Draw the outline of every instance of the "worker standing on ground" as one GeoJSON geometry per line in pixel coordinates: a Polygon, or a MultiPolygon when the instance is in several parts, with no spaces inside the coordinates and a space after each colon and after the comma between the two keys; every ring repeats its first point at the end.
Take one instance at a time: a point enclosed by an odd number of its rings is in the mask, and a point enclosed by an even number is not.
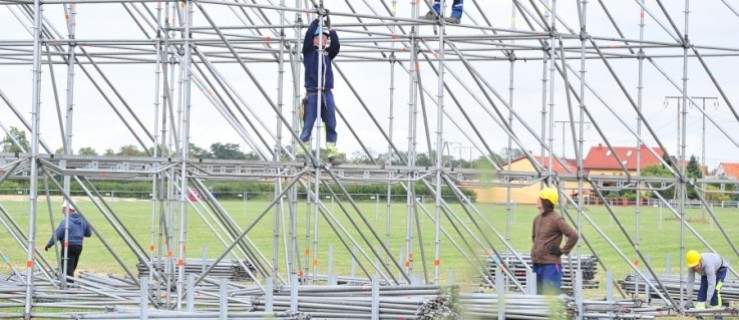
{"type": "MultiPolygon", "coordinates": [[[[444,17],[444,19],[447,23],[458,24],[460,23],[463,13],[463,0],[453,0],[451,17],[444,17]]],[[[426,15],[421,17],[422,19],[429,20],[437,20],[441,12],[442,12],[441,7],[440,0],[435,0],[432,6],[433,10],[428,12],[426,15]]],[[[447,3],[452,0],[446,0],[445,3],[447,3]]]]}
{"type": "MultiPolygon", "coordinates": [[[[66,261],[66,276],[73,277],[79,261],[83,246],[84,237],[91,237],[92,233],[89,224],[81,215],[77,213],[74,207],[64,199],[62,206],[62,212],[64,216],[56,230],[44,248],[46,252],[58,241],[62,241],[68,252],[68,258],[66,261]],[[68,234],[68,238],[65,238],[65,233],[68,234]]],[[[68,277],[66,282],[73,282],[68,277]]]]}
{"type": "Polygon", "coordinates": [[[685,289],[687,290],[687,308],[691,305],[694,288],[695,274],[698,273],[701,275],[701,280],[696,303],[694,308],[700,310],[706,308],[706,302],[710,301],[709,306],[722,306],[721,289],[727,274],[729,264],[720,255],[713,253],[700,253],[695,250],[691,250],[686,253],[686,265],[689,267],[688,278],[685,289]]]}
{"type": "MultiPolygon", "coordinates": [[[[339,54],[340,48],[339,38],[336,32],[331,29],[329,14],[328,10],[319,7],[318,16],[310,25],[305,34],[303,48],[303,62],[305,69],[305,87],[307,96],[305,100],[303,113],[303,127],[300,136],[301,143],[309,149],[308,144],[318,111],[317,107],[319,90],[321,93],[321,119],[326,125],[326,134],[327,156],[329,161],[333,166],[341,163],[336,145],[337,138],[336,127],[335,105],[332,90],[334,86],[334,79],[331,61],[339,54]],[[319,55],[322,55],[322,63],[321,76],[319,77],[319,55]],[[324,29],[319,29],[322,17],[326,17],[324,29]],[[319,78],[323,79],[319,86],[319,78]]],[[[305,158],[304,149],[298,146],[296,154],[297,158],[305,158]]]]}
{"type": "Polygon", "coordinates": [[[541,213],[534,218],[533,225],[531,257],[533,264],[533,270],[537,276],[537,290],[538,294],[557,295],[561,293],[562,272],[561,263],[561,256],[570,252],[578,240],[578,235],[575,229],[569,226],[561,215],[553,210],[558,203],[558,191],[554,188],[544,188],[539,194],[537,201],[537,209],[541,213]],[[564,247],[560,247],[563,235],[567,235],[567,241],[564,247]]]}

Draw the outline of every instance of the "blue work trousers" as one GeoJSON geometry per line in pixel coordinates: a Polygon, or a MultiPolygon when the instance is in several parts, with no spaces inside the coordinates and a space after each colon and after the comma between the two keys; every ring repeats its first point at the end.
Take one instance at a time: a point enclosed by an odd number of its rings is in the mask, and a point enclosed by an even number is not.
{"type": "MultiPolygon", "coordinates": [[[[728,268],[722,267],[717,271],[716,276],[716,288],[709,303],[706,303],[707,306],[720,306],[722,303],[720,288],[720,284],[723,283],[726,277],[728,268]]],[[[707,291],[708,283],[707,278],[704,274],[701,278],[701,283],[697,298],[697,301],[702,302],[707,300],[707,291]]]]}
{"type": "MultiPolygon", "coordinates": [[[[333,143],[337,142],[335,107],[332,91],[328,90],[323,93],[321,113],[321,118],[325,125],[326,131],[326,142],[333,143]]],[[[310,139],[313,127],[317,117],[317,105],[318,95],[314,93],[309,93],[307,97],[307,101],[304,112],[303,125],[302,131],[300,135],[300,140],[304,143],[308,142],[310,139]]]]}
{"type": "MultiPolygon", "coordinates": [[[[462,18],[463,10],[463,6],[464,0],[453,0],[452,10],[451,18],[452,17],[461,19],[462,18]]],[[[440,0],[435,0],[434,4],[433,5],[433,9],[437,12],[435,13],[440,13],[440,0]]],[[[447,3],[452,0],[446,0],[445,3],[447,3]]]]}
{"type": "Polygon", "coordinates": [[[541,295],[559,295],[561,292],[562,273],[560,264],[535,264],[533,266],[533,270],[536,274],[537,278],[537,293],[541,295]]]}

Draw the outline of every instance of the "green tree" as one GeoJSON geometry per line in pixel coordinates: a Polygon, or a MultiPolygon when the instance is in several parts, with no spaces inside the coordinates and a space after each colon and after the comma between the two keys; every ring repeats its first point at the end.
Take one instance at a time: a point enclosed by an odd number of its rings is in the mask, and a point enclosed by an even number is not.
{"type": "Polygon", "coordinates": [[[97,151],[94,148],[90,147],[83,147],[78,150],[78,154],[81,155],[90,155],[94,156],[98,155],[97,151]]]}
{"type": "Polygon", "coordinates": [[[211,153],[215,159],[237,159],[242,160],[246,159],[246,155],[238,149],[240,149],[239,144],[229,143],[224,144],[220,143],[213,143],[210,147],[211,153]]]}
{"type": "Polygon", "coordinates": [[[11,126],[9,134],[0,142],[2,146],[2,152],[13,153],[22,153],[24,149],[26,151],[30,151],[30,144],[26,136],[26,132],[11,126]],[[16,141],[20,146],[15,143],[16,141]]]}
{"type": "Polygon", "coordinates": [[[189,155],[190,157],[202,159],[213,158],[213,155],[207,150],[199,147],[192,143],[189,143],[189,155]]]}
{"type": "Polygon", "coordinates": [[[701,178],[703,177],[703,173],[700,165],[697,160],[697,158],[693,155],[691,155],[686,170],[687,174],[689,178],[701,178]]]}
{"type": "MultiPolygon", "coordinates": [[[[642,170],[642,175],[646,176],[667,177],[673,177],[673,174],[666,168],[660,164],[655,164],[647,167],[642,170]]],[[[675,192],[674,187],[670,187],[664,190],[658,191],[663,198],[668,199],[672,199],[675,192]]],[[[654,188],[661,188],[661,183],[649,183],[654,188]]],[[[648,194],[649,197],[657,197],[650,191],[648,194]]]]}
{"type": "Polygon", "coordinates": [[[137,147],[134,145],[127,145],[120,147],[119,152],[115,154],[117,155],[124,156],[147,156],[146,152],[142,151],[137,147]]]}
{"type": "Polygon", "coordinates": [[[108,156],[112,156],[117,154],[116,153],[113,149],[109,148],[105,151],[104,155],[108,156]]]}
{"type": "MultiPolygon", "coordinates": [[[[701,178],[703,175],[700,164],[698,163],[697,158],[692,154],[687,165],[686,170],[687,177],[692,179],[701,178]]],[[[687,197],[690,199],[698,199],[697,192],[695,188],[688,186],[687,191],[687,197]]]]}

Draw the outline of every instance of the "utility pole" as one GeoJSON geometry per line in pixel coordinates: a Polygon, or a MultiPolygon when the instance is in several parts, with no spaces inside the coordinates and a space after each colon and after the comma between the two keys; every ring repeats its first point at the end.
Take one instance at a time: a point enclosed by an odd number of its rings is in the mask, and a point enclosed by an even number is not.
{"type": "MultiPolygon", "coordinates": [[[[558,121],[554,121],[556,126],[558,124],[562,126],[562,151],[561,158],[566,159],[565,153],[566,149],[566,144],[565,140],[566,134],[566,128],[565,124],[569,124],[572,125],[574,121],[566,120],[562,120],[558,121]]],[[[586,121],[584,124],[589,125],[592,123],[586,121]]],[[[575,121],[574,123],[579,123],[579,121],[575,121]]]]}
{"type": "MultiPolygon", "coordinates": [[[[694,96],[690,98],[691,102],[697,100],[702,100],[702,147],[701,162],[702,170],[706,166],[705,143],[705,123],[706,117],[705,118],[706,105],[705,107],[706,100],[714,100],[714,104],[718,103],[718,97],[694,96]]],[[[678,142],[677,146],[679,147],[679,139],[681,130],[680,125],[680,116],[679,112],[680,108],[680,102],[682,98],[681,96],[666,96],[665,99],[665,105],[667,105],[667,100],[674,99],[678,101],[678,111],[677,132],[678,142]]],[[[682,130],[686,130],[683,127],[682,130]]],[[[681,166],[686,164],[680,164],[681,166]]]]}
{"type": "MultiPolygon", "coordinates": [[[[705,104],[706,100],[714,100],[714,103],[718,103],[718,97],[694,96],[688,101],[702,100],[702,143],[701,150],[702,148],[701,163],[701,172],[706,165],[705,146],[705,104]]],[[[677,130],[676,135],[677,139],[676,150],[678,150],[678,159],[680,159],[680,131],[681,133],[680,103],[683,97],[681,96],[665,96],[665,106],[667,106],[669,100],[674,99],[678,101],[677,110],[677,130]]],[[[684,167],[687,165],[684,163],[678,163],[679,167],[684,167]]],[[[701,188],[705,189],[705,185],[703,183],[701,188]]],[[[677,200],[677,194],[675,194],[675,200],[677,200]]],[[[682,130],[686,130],[686,128],[682,128],[682,130]]]]}

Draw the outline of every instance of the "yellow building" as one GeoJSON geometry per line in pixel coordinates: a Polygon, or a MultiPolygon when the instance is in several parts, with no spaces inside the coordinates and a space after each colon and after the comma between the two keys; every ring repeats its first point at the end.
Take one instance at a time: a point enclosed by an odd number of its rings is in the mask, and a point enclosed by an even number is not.
{"type": "MultiPolygon", "coordinates": [[[[531,185],[517,188],[511,188],[511,202],[519,204],[535,204],[540,189],[540,183],[537,182],[531,185]]],[[[480,188],[474,189],[476,196],[476,202],[481,203],[506,203],[507,195],[507,187],[492,187],[490,188],[480,188]]],[[[511,161],[511,171],[518,172],[536,172],[532,164],[527,157],[523,156],[511,161]]],[[[566,173],[576,173],[576,166],[573,160],[568,160],[564,159],[567,170],[555,160],[553,166],[554,172],[559,174],[566,173]]],[[[548,168],[549,161],[547,157],[543,159],[541,157],[531,155],[535,160],[545,168],[548,168]]],[[[564,189],[571,190],[577,190],[577,182],[565,182],[564,189]]],[[[507,162],[502,168],[508,169],[507,162]]]]}

